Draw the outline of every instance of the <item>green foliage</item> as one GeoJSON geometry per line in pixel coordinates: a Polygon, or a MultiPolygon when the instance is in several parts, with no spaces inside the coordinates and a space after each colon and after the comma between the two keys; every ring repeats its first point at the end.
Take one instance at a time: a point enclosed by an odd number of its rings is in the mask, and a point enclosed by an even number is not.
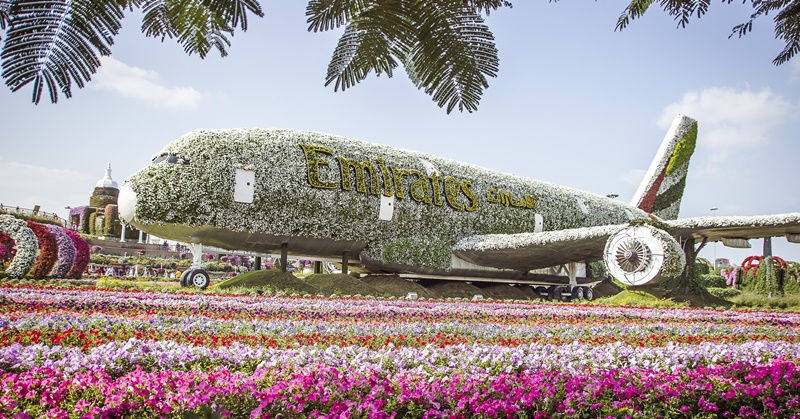
{"type": "Polygon", "coordinates": [[[605,264],[601,259],[597,261],[591,262],[587,265],[589,277],[594,278],[604,278],[608,276],[608,270],[605,264]]]}
{"type": "Polygon", "coordinates": [[[11,91],[16,91],[33,82],[33,102],[38,104],[46,85],[52,103],[57,103],[59,90],[67,97],[71,97],[73,83],[81,88],[90,80],[100,66],[98,56],[110,56],[114,37],[119,33],[125,9],[141,8],[144,12],[142,31],[148,36],[162,39],[175,37],[188,54],[198,53],[202,58],[214,47],[223,56],[227,55],[225,47],[230,45],[227,35],[232,36],[235,28],[239,27],[244,31],[247,27],[247,12],[264,16],[257,0],[188,1],[182,2],[111,0],[75,0],[71,1],[49,0],[36,1],[23,0],[0,3],[0,15],[3,29],[8,28],[2,52],[2,73],[11,91]]]}
{"type": "Polygon", "coordinates": [[[689,306],[687,302],[677,302],[670,299],[665,299],[659,298],[645,291],[627,289],[615,295],[598,299],[593,301],[594,304],[604,305],[625,306],[654,307],[658,308],[685,307],[689,306]]]}
{"type": "Polygon", "coordinates": [[[676,145],[672,155],[666,168],[666,175],[672,174],[677,168],[687,164],[694,152],[696,144],[697,134],[697,123],[696,121],[676,145]]]}
{"type": "Polygon", "coordinates": [[[730,298],[730,300],[734,305],[735,308],[771,309],[779,309],[800,310],[800,296],[795,295],[782,297],[776,297],[770,298],[764,295],[745,292],[738,296],[730,298]]]}
{"type": "Polygon", "coordinates": [[[344,31],[335,50],[327,73],[326,86],[335,82],[334,88],[345,90],[362,81],[373,71],[378,75],[385,73],[390,77],[399,63],[403,65],[408,76],[417,87],[433,97],[438,106],[445,107],[448,113],[456,108],[470,112],[476,110],[484,89],[488,86],[487,77],[496,77],[499,62],[493,36],[484,22],[481,12],[489,13],[501,7],[511,7],[508,1],[470,2],[436,1],[341,2],[310,0],[307,10],[310,31],[325,31],[344,27],[344,31]]]}
{"type": "Polygon", "coordinates": [[[704,274],[700,275],[697,275],[697,281],[700,286],[706,288],[723,288],[727,286],[725,278],[720,275],[714,274],[704,274]]]}
{"type": "Polygon", "coordinates": [[[83,208],[82,215],[81,219],[80,232],[86,234],[90,234],[89,229],[90,224],[89,219],[90,215],[94,210],[90,207],[87,206],[83,208]]]}
{"type": "Polygon", "coordinates": [[[96,225],[96,221],[97,213],[95,212],[91,212],[93,213],[89,214],[88,221],[88,228],[87,233],[93,236],[97,236],[96,225]]]}
{"type": "Polygon", "coordinates": [[[696,262],[695,265],[695,274],[699,276],[701,275],[705,275],[709,274],[711,270],[711,266],[705,263],[700,262],[696,262]]]}
{"type": "Polygon", "coordinates": [[[105,207],[104,212],[104,224],[103,235],[108,236],[117,236],[120,232],[120,224],[118,212],[118,205],[110,204],[105,207]]]}
{"type": "Polygon", "coordinates": [[[710,294],[714,296],[722,299],[729,300],[742,294],[742,291],[729,287],[710,287],[706,289],[710,294]]]}
{"type": "Polygon", "coordinates": [[[254,290],[263,290],[270,294],[288,294],[311,295],[317,294],[317,288],[297,278],[290,273],[273,270],[254,270],[225,280],[214,286],[214,290],[223,290],[228,289],[232,291],[243,292],[250,292],[254,290]]]}

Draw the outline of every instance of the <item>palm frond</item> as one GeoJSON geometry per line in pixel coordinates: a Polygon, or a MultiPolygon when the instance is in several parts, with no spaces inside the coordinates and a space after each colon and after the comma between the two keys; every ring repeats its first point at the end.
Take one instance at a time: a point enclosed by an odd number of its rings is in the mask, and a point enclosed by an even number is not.
{"type": "Polygon", "coordinates": [[[259,17],[263,17],[264,13],[259,3],[255,0],[203,0],[203,6],[207,8],[214,14],[218,16],[233,28],[239,27],[243,31],[247,31],[247,13],[248,11],[259,17]]]}
{"type": "Polygon", "coordinates": [[[33,82],[32,102],[39,103],[43,89],[47,87],[51,102],[57,103],[59,89],[69,99],[73,82],[82,88],[100,66],[98,55],[109,55],[114,36],[118,33],[126,1],[114,1],[94,2],[90,0],[38,0],[34,1],[18,1],[12,4],[9,13],[7,38],[1,55],[3,72],[2,76],[12,91],[16,91],[33,82]]]}
{"type": "Polygon", "coordinates": [[[183,45],[184,51],[190,55],[196,53],[203,59],[213,47],[224,57],[228,54],[226,48],[232,44],[228,37],[233,35],[235,28],[247,29],[247,15],[248,11],[260,17],[264,15],[259,3],[255,0],[227,0],[221,1],[199,0],[143,0],[143,9],[145,13],[143,20],[142,29],[146,36],[159,38],[176,38],[179,43],[183,45]]]}
{"type": "Polygon", "coordinates": [[[409,76],[418,88],[423,89],[441,107],[445,107],[448,114],[457,107],[461,111],[476,111],[484,89],[488,87],[487,76],[495,77],[499,66],[499,62],[493,36],[485,24],[481,16],[468,7],[443,8],[452,2],[445,1],[422,1],[416,2],[414,21],[418,30],[416,44],[410,46],[408,54],[402,58],[409,76]]]}
{"type": "Polygon", "coordinates": [[[375,0],[310,0],[306,9],[307,22],[309,26],[308,30],[316,32],[322,31],[326,31],[344,26],[350,21],[365,11],[375,6],[375,0]]]}
{"type": "MultiPolygon", "coordinates": [[[[685,27],[693,16],[700,18],[707,12],[710,4],[710,0],[660,0],[659,3],[663,10],[673,17],[678,22],[677,26],[681,27],[685,27]]],[[[642,17],[655,0],[632,0],[617,20],[615,30],[621,30],[627,27],[630,23],[630,21],[642,17]]]]}
{"type": "Polygon", "coordinates": [[[786,45],[784,49],[772,62],[776,65],[783,64],[791,59],[800,52],[800,0],[794,0],[790,2],[784,2],[785,6],[778,13],[774,19],[775,23],[775,31],[776,37],[785,41],[786,45]]]}
{"type": "Polygon", "coordinates": [[[8,24],[10,16],[9,15],[10,9],[13,3],[11,0],[0,0],[0,29],[5,30],[8,24]]]}
{"type": "Polygon", "coordinates": [[[152,37],[156,38],[160,37],[162,42],[167,38],[172,38],[178,35],[172,26],[172,22],[169,18],[169,9],[167,1],[163,0],[149,0],[144,3],[142,9],[144,13],[141,31],[148,37],[152,37]]]}
{"type": "Polygon", "coordinates": [[[385,37],[380,32],[358,29],[355,24],[347,25],[345,32],[338,43],[328,67],[325,86],[329,85],[335,81],[334,91],[343,90],[354,86],[366,78],[371,71],[375,71],[377,75],[385,73],[392,78],[392,70],[398,66],[397,62],[392,56],[390,52],[392,48],[385,37]]]}
{"type": "Polygon", "coordinates": [[[345,32],[338,43],[328,68],[326,85],[334,84],[334,90],[349,88],[363,80],[374,70],[378,75],[386,73],[390,76],[400,60],[414,84],[433,98],[436,103],[450,112],[457,107],[461,111],[472,111],[476,110],[484,89],[488,87],[487,76],[495,77],[498,69],[498,58],[493,36],[479,13],[511,6],[510,2],[497,0],[474,1],[454,0],[311,0],[307,9],[309,31],[327,30],[345,25],[345,32]]]}

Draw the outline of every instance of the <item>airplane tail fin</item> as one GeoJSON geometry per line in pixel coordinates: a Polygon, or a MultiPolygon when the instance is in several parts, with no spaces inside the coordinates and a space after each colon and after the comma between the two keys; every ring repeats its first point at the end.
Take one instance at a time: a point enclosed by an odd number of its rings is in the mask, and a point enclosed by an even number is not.
{"type": "Polygon", "coordinates": [[[677,219],[684,190],[690,160],[695,148],[697,136],[697,121],[684,115],[678,115],[673,121],[661,145],[644,178],[632,200],[631,204],[662,219],[668,220],[677,219]]]}

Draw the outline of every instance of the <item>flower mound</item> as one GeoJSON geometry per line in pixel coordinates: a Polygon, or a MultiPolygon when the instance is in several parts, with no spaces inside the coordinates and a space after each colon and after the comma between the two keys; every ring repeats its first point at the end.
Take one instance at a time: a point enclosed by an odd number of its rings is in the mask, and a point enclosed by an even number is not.
{"type": "Polygon", "coordinates": [[[67,273],[65,277],[76,279],[80,279],[90,260],[90,250],[87,243],[78,233],[68,229],[62,228],[74,245],[75,251],[75,257],[70,269],[67,273]]]}
{"type": "Polygon", "coordinates": [[[76,250],[72,239],[65,233],[63,228],[53,225],[47,225],[48,228],[55,238],[58,249],[58,257],[57,262],[51,274],[54,278],[65,278],[73,264],[75,257],[76,250]]]}
{"type": "Polygon", "coordinates": [[[50,273],[56,262],[58,253],[58,248],[55,239],[48,228],[41,224],[26,219],[27,226],[35,233],[39,246],[39,253],[35,264],[31,269],[29,273],[36,279],[42,279],[50,273]]]}
{"type": "Polygon", "coordinates": [[[24,221],[10,215],[4,214],[0,216],[0,231],[8,235],[15,241],[17,250],[16,254],[11,263],[6,270],[6,274],[10,277],[15,278],[22,278],[30,269],[35,263],[39,247],[36,235],[27,225],[24,221]]]}

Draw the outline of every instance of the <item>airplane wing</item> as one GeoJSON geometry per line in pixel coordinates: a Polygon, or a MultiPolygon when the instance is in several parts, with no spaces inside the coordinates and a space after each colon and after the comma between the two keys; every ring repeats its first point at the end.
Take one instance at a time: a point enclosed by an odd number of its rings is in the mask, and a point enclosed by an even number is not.
{"type": "Polygon", "coordinates": [[[477,265],[526,271],[528,270],[555,266],[571,262],[581,262],[601,259],[607,241],[609,237],[627,226],[626,224],[532,233],[477,235],[464,238],[454,246],[453,253],[458,257],[477,265]]]}
{"type": "Polygon", "coordinates": [[[671,234],[684,240],[694,238],[697,243],[705,239],[710,242],[715,241],[721,241],[735,244],[735,239],[743,239],[785,236],[791,242],[798,242],[800,238],[800,212],[774,215],[760,216],[736,216],[688,218],[666,221],[672,228],[671,234]]]}

